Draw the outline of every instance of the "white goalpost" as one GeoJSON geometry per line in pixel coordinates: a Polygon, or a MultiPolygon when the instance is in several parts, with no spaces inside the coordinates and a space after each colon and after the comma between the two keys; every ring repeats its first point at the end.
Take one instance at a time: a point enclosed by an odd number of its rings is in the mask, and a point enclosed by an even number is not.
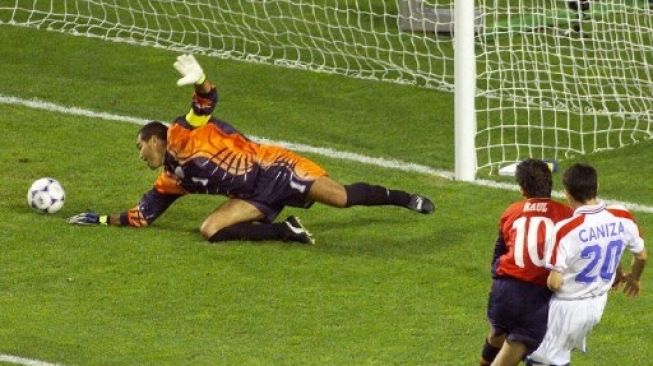
{"type": "Polygon", "coordinates": [[[501,167],[528,157],[558,160],[599,151],[614,149],[653,138],[653,13],[647,0],[607,0],[569,3],[562,0],[359,0],[0,0],[0,25],[21,26],[213,56],[410,85],[455,93],[455,171],[457,180],[472,180],[479,175],[493,175],[501,167]]]}
{"type": "Polygon", "coordinates": [[[477,156],[475,146],[475,141],[477,128],[475,103],[476,87],[476,66],[474,34],[475,30],[474,15],[474,0],[457,0],[455,4],[454,15],[455,22],[454,26],[455,42],[454,48],[455,72],[455,102],[455,179],[465,181],[473,181],[476,175],[477,163],[477,156]]]}

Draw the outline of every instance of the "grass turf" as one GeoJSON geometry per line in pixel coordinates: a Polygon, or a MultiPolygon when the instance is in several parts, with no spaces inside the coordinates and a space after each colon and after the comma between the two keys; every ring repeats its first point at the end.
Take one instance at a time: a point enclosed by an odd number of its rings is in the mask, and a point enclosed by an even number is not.
{"type": "MultiPolygon", "coordinates": [[[[0,286],[0,352],[72,365],[181,364],[265,364],[466,365],[475,363],[486,330],[484,311],[489,280],[489,264],[498,216],[509,203],[519,198],[516,192],[507,192],[310,155],[342,182],[369,181],[429,194],[439,206],[435,216],[422,216],[395,208],[338,210],[317,205],[309,211],[288,210],[300,216],[319,241],[316,246],[244,243],[215,246],[204,243],[197,232],[199,224],[222,198],[193,195],[178,202],[152,227],[144,230],[74,227],[65,224],[64,217],[90,209],[108,213],[133,206],[156,176],[137,159],[134,144],[136,126],[33,110],[13,105],[0,105],[0,157],[0,234],[2,246],[0,286]],[[63,183],[69,198],[61,213],[49,216],[37,215],[25,205],[25,193],[32,179],[51,175],[63,183]]],[[[443,168],[452,167],[450,95],[406,87],[202,58],[201,63],[214,72],[224,95],[218,114],[249,134],[397,158],[443,168]]],[[[2,94],[26,98],[36,97],[57,103],[148,118],[170,119],[186,109],[189,90],[172,87],[176,76],[170,66],[175,54],[160,50],[113,44],[30,30],[2,27],[0,42],[7,50],[0,76],[2,94]]],[[[574,365],[646,364],[653,356],[650,344],[652,299],[647,290],[636,302],[613,293],[602,322],[590,338],[591,353],[573,358],[574,365]]],[[[639,158],[651,148],[642,144],[625,149],[582,157],[599,167],[603,195],[650,205],[650,168],[639,158]]],[[[653,223],[651,214],[637,214],[646,233],[653,223]]],[[[643,282],[653,280],[648,270],[643,282]]]]}

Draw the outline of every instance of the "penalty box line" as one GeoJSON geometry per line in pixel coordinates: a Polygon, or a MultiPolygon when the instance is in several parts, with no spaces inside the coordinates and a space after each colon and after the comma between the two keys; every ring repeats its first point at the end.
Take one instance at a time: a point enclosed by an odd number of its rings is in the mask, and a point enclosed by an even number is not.
{"type": "Polygon", "coordinates": [[[28,366],[64,366],[61,364],[56,364],[43,361],[39,360],[26,358],[10,355],[4,354],[0,354],[0,362],[3,362],[28,366]]]}
{"type": "MultiPolygon", "coordinates": [[[[353,161],[358,163],[407,172],[424,174],[450,180],[454,178],[454,172],[437,169],[423,165],[394,159],[387,159],[368,156],[352,152],[340,151],[325,147],[317,147],[304,144],[282,141],[247,135],[251,139],[261,143],[279,145],[294,151],[314,154],[337,159],[353,161]]],[[[111,121],[124,122],[140,125],[144,125],[151,120],[140,118],[90,110],[77,107],[64,106],[34,98],[26,99],[0,94],[0,104],[18,105],[30,108],[71,115],[111,121]]],[[[474,185],[491,188],[514,191],[519,191],[519,187],[515,184],[506,183],[483,179],[479,179],[468,183],[474,185]]],[[[627,202],[608,199],[604,199],[605,203],[622,205],[633,211],[647,213],[653,213],[653,207],[636,203],[627,202]]],[[[559,199],[565,199],[564,193],[560,191],[553,191],[552,196],[559,199]]]]}

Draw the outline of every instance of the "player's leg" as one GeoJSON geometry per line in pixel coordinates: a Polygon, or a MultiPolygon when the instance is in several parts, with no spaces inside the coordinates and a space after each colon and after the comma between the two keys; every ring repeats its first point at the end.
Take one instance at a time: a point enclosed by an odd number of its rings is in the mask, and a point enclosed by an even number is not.
{"type": "Polygon", "coordinates": [[[549,311],[549,304],[551,293],[547,288],[518,280],[504,280],[500,281],[510,290],[503,293],[503,298],[509,300],[503,305],[508,305],[511,313],[512,325],[501,350],[491,365],[496,366],[514,366],[520,363],[526,355],[534,351],[542,341],[546,334],[549,311]]]}
{"type": "Polygon", "coordinates": [[[579,307],[580,313],[575,313],[576,301],[562,300],[552,298],[549,305],[547,326],[545,335],[537,348],[528,356],[527,361],[532,365],[558,365],[562,366],[571,362],[571,350],[576,347],[571,338],[573,334],[577,334],[576,320],[579,316],[582,318],[587,309],[579,307]]]}
{"type": "Polygon", "coordinates": [[[513,341],[506,339],[498,354],[495,359],[491,364],[493,366],[516,366],[524,357],[526,355],[527,349],[526,345],[524,343],[517,341],[513,341]]]}
{"type": "Polygon", "coordinates": [[[306,243],[312,243],[312,238],[295,217],[289,217],[286,221],[279,223],[263,223],[253,222],[264,218],[263,212],[251,203],[243,200],[231,198],[227,200],[205,219],[200,228],[201,235],[211,242],[219,242],[239,240],[254,241],[268,240],[273,241],[296,241],[306,243]]]}
{"type": "Polygon", "coordinates": [[[479,366],[489,366],[494,360],[500,351],[503,344],[505,340],[505,334],[496,335],[494,330],[491,330],[487,337],[486,337],[484,345],[482,349],[481,356],[479,363],[479,366]]]}
{"type": "MultiPolygon", "coordinates": [[[[304,189],[310,185],[306,198],[311,201],[320,202],[334,207],[343,208],[358,205],[370,206],[377,205],[392,205],[404,207],[425,214],[432,213],[434,209],[433,203],[426,197],[416,194],[412,195],[406,192],[398,190],[392,190],[385,187],[363,183],[357,183],[349,185],[343,185],[330,178],[322,167],[309,159],[289,151],[275,148],[267,148],[267,153],[274,157],[274,161],[283,163],[282,165],[290,169],[292,173],[290,187],[304,194],[304,189]]],[[[272,168],[267,170],[272,173],[272,168]]]]}
{"type": "MultiPolygon", "coordinates": [[[[524,310],[524,303],[528,301],[527,292],[524,287],[528,288],[525,284],[518,280],[507,278],[497,278],[493,280],[488,300],[487,313],[487,318],[490,325],[490,332],[487,338],[481,357],[481,361],[480,365],[484,366],[489,365],[494,365],[501,352],[505,352],[504,348],[508,346],[506,340],[513,337],[515,333],[519,334],[520,320],[524,310]]],[[[543,322],[546,324],[546,317],[543,322]]]]}
{"type": "Polygon", "coordinates": [[[555,298],[551,300],[548,326],[546,335],[539,348],[528,357],[533,365],[569,366],[571,360],[571,350],[576,349],[582,352],[586,352],[586,338],[596,324],[600,321],[607,299],[607,294],[600,296],[574,300],[561,300],[555,298]]]}
{"type": "Polygon", "coordinates": [[[333,207],[342,208],[347,207],[347,192],[344,186],[327,176],[323,176],[318,178],[313,182],[307,195],[308,200],[319,202],[333,207]]]}
{"type": "Polygon", "coordinates": [[[579,3],[580,0],[571,0],[567,2],[567,8],[571,10],[574,18],[570,19],[569,23],[568,28],[564,33],[564,35],[569,36],[576,33],[580,33],[580,24],[578,20],[580,16],[579,13],[580,4],[579,3]]]}
{"type": "Polygon", "coordinates": [[[394,205],[408,208],[414,211],[426,214],[434,212],[434,204],[427,198],[423,196],[415,194],[412,195],[406,192],[399,190],[392,190],[382,186],[365,183],[356,183],[348,185],[343,185],[339,183],[327,176],[320,176],[312,185],[307,196],[308,199],[326,204],[335,207],[344,208],[359,205],[367,206],[384,205],[394,205]]]}

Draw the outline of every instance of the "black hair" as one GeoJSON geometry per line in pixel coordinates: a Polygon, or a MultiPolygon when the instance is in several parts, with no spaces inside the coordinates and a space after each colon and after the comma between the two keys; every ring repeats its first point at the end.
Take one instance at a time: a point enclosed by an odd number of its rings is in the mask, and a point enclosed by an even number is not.
{"type": "Polygon", "coordinates": [[[144,141],[149,141],[153,135],[164,141],[167,141],[167,135],[168,127],[161,122],[157,121],[150,121],[141,128],[138,132],[138,136],[140,136],[140,139],[144,141]]]}
{"type": "Polygon", "coordinates": [[[550,198],[552,189],[552,176],[550,168],[544,161],[536,159],[526,159],[518,164],[515,174],[516,181],[522,189],[526,198],[534,198],[538,197],[545,198],[550,198]]]}
{"type": "Polygon", "coordinates": [[[568,168],[563,175],[563,183],[567,191],[572,198],[580,203],[584,203],[596,197],[597,193],[598,183],[597,170],[588,164],[576,163],[568,168]]]}

